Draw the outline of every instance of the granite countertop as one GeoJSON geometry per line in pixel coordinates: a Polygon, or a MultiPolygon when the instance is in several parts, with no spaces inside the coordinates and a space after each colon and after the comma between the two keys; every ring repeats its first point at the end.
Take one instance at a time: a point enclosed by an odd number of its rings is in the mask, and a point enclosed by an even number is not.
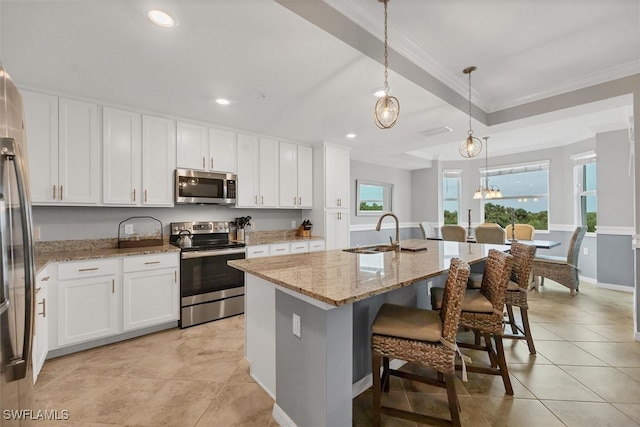
{"type": "Polygon", "coordinates": [[[351,303],[409,285],[421,280],[440,275],[448,269],[451,258],[458,257],[472,264],[484,260],[491,248],[507,251],[508,246],[436,241],[426,241],[427,250],[416,252],[385,252],[370,254],[352,253],[340,250],[228,261],[230,266],[327,304],[338,306],[351,303]]]}
{"type": "Polygon", "coordinates": [[[323,240],[323,237],[317,236],[301,237],[295,235],[296,230],[285,230],[283,231],[273,231],[251,232],[247,233],[246,238],[244,243],[248,246],[282,243],[316,240],[323,240]]]}
{"type": "Polygon", "coordinates": [[[41,242],[36,242],[35,255],[35,262],[36,274],[46,266],[50,262],[58,262],[86,260],[130,256],[161,253],[180,252],[180,248],[170,244],[165,240],[163,245],[131,248],[118,248],[117,239],[93,239],[91,240],[72,240],[41,242]]]}

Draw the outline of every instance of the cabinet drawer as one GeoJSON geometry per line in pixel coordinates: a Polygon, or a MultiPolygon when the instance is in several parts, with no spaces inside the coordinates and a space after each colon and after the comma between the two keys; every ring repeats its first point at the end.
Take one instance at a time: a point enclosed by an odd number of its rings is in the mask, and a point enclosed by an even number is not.
{"type": "Polygon", "coordinates": [[[118,267],[119,259],[110,259],[108,260],[96,260],[60,263],[58,267],[58,278],[62,280],[65,279],[71,279],[87,277],[96,277],[106,275],[114,275],[118,273],[118,267]]]}
{"type": "Polygon", "coordinates": [[[258,245],[254,246],[248,246],[246,249],[246,257],[249,258],[255,258],[269,256],[270,254],[270,249],[269,245],[258,245]]]}
{"type": "Polygon", "coordinates": [[[318,251],[324,251],[325,249],[325,244],[324,240],[319,240],[315,241],[309,242],[309,249],[311,252],[318,251]]]}
{"type": "Polygon", "coordinates": [[[295,243],[291,243],[291,253],[305,253],[309,251],[309,242],[293,242],[295,243]]]}
{"type": "Polygon", "coordinates": [[[270,248],[271,255],[282,255],[289,254],[291,253],[290,244],[288,243],[282,243],[280,244],[272,244],[270,248]]]}
{"type": "Polygon", "coordinates": [[[143,271],[145,270],[165,268],[174,268],[178,266],[179,258],[177,253],[171,253],[169,254],[162,254],[138,256],[132,256],[123,258],[123,272],[143,271]]]}

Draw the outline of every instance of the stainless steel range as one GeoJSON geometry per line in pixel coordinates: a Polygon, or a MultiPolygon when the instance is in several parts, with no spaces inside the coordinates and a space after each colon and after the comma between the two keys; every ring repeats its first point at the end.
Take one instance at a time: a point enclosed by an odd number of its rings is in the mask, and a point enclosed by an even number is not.
{"type": "Polygon", "coordinates": [[[181,279],[180,283],[181,307],[180,327],[184,328],[206,322],[244,313],[244,273],[228,266],[226,261],[245,258],[245,244],[229,241],[229,223],[224,221],[212,221],[210,222],[187,222],[171,223],[170,243],[181,248],[181,279]]]}

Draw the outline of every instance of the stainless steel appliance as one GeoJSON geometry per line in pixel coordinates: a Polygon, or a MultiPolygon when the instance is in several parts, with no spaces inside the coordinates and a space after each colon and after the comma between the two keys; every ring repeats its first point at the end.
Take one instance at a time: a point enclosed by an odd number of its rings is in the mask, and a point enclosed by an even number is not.
{"type": "Polygon", "coordinates": [[[229,223],[225,221],[211,221],[209,222],[182,222],[170,224],[170,243],[181,248],[180,280],[181,308],[180,327],[184,328],[206,322],[244,313],[244,273],[228,266],[226,261],[245,258],[245,244],[229,241],[229,223]],[[180,244],[186,230],[191,234],[191,246],[185,246],[180,244]]]}
{"type": "Polygon", "coordinates": [[[32,356],[32,337],[34,318],[34,252],[32,240],[32,227],[29,186],[27,168],[23,104],[21,95],[2,66],[0,64],[0,356],[0,426],[25,426],[30,424],[33,397],[32,356]]]}
{"type": "Polygon", "coordinates": [[[236,203],[236,175],[229,173],[219,173],[182,169],[176,169],[175,174],[175,202],[179,204],[212,204],[231,205],[236,203]]]}

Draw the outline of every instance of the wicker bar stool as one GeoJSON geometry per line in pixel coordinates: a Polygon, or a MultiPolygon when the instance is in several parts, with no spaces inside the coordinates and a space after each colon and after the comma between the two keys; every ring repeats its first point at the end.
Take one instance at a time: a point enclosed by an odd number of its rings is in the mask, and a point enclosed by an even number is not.
{"type": "Polygon", "coordinates": [[[448,278],[444,289],[442,310],[439,312],[385,303],[380,309],[373,323],[371,340],[373,388],[373,418],[375,426],[380,426],[382,413],[422,423],[450,423],[455,426],[460,426],[459,403],[454,383],[455,375],[455,354],[461,355],[455,343],[455,339],[461,312],[462,301],[469,272],[469,264],[454,257],[451,261],[448,278]],[[435,417],[387,407],[381,405],[382,390],[389,391],[389,375],[396,376],[445,388],[447,392],[450,420],[435,417]],[[389,369],[389,358],[395,358],[407,361],[420,363],[435,370],[437,374],[437,378],[429,378],[406,372],[389,369]],[[384,369],[380,376],[381,359],[384,369]]]}
{"type": "Polygon", "coordinates": [[[514,257],[514,261],[511,275],[511,279],[508,284],[505,301],[505,304],[512,332],[512,334],[504,334],[503,337],[513,339],[526,339],[530,354],[535,355],[536,351],[532,336],[528,318],[528,288],[531,281],[533,262],[536,252],[536,247],[532,245],[527,245],[513,241],[509,252],[514,257]],[[513,311],[514,306],[520,308],[522,328],[516,323],[513,311]]]}
{"type": "MultiPolygon", "coordinates": [[[[502,339],[503,331],[503,312],[508,284],[513,264],[513,256],[490,248],[480,290],[466,289],[463,303],[461,317],[459,325],[473,330],[476,336],[480,335],[484,336],[485,346],[479,345],[478,340],[475,344],[457,342],[459,347],[485,351],[488,353],[492,367],[474,366],[466,367],[467,371],[501,376],[507,393],[513,396],[513,391],[507,368],[502,339]],[[495,344],[495,351],[492,344],[492,337],[495,344]]],[[[437,309],[442,308],[443,295],[442,288],[431,288],[431,295],[432,308],[437,309]]]]}

